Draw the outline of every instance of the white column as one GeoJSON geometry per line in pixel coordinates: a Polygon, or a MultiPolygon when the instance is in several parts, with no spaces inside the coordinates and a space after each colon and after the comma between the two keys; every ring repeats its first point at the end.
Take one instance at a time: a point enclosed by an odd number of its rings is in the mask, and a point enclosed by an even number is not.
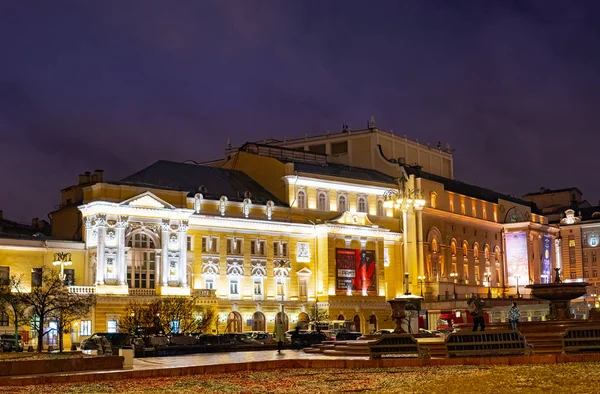
{"type": "Polygon", "coordinates": [[[178,274],[181,287],[188,287],[187,278],[187,235],[188,223],[183,220],[181,225],[180,225],[178,230],[179,236],[180,253],[178,274]]]}
{"type": "Polygon", "coordinates": [[[105,215],[99,215],[96,221],[97,225],[97,230],[98,234],[97,245],[96,284],[99,285],[104,285],[105,281],[105,243],[106,229],[107,223],[105,215]]]}
{"type": "Polygon", "coordinates": [[[407,223],[408,217],[406,208],[402,208],[403,238],[403,263],[404,269],[402,273],[402,277],[403,287],[402,292],[404,292],[408,284],[404,282],[407,280],[404,274],[409,272],[408,260],[409,252],[408,243],[409,239],[408,232],[408,225],[407,223]]]}
{"type": "Polygon", "coordinates": [[[561,268],[562,270],[562,251],[561,238],[556,238],[555,241],[555,262],[556,268],[561,268]]]}
{"type": "Polygon", "coordinates": [[[116,225],[117,247],[117,265],[116,263],[118,283],[121,286],[125,284],[125,274],[127,270],[127,262],[125,258],[125,230],[128,225],[127,217],[119,217],[116,225]]]}
{"type": "Polygon", "coordinates": [[[169,238],[170,224],[169,220],[163,220],[161,227],[162,232],[161,243],[161,265],[160,282],[162,286],[168,286],[169,258],[168,260],[169,238]]]}

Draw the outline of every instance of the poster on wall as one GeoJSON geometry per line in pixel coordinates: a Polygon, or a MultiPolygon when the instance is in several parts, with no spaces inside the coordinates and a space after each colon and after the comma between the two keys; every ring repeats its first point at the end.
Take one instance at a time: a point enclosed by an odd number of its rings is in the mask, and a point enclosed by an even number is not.
{"type": "Polygon", "coordinates": [[[375,266],[375,251],[369,250],[345,249],[336,249],[336,290],[346,292],[350,290],[359,292],[376,293],[375,266]]]}
{"type": "Polygon", "coordinates": [[[542,240],[542,275],[542,279],[543,283],[550,283],[551,277],[551,253],[552,237],[549,235],[543,235],[542,240]]]}
{"type": "Polygon", "coordinates": [[[515,233],[510,233],[506,234],[506,252],[508,275],[508,286],[517,286],[517,275],[519,276],[518,285],[523,286],[529,284],[528,262],[527,245],[527,234],[524,232],[519,232],[515,233]]]}

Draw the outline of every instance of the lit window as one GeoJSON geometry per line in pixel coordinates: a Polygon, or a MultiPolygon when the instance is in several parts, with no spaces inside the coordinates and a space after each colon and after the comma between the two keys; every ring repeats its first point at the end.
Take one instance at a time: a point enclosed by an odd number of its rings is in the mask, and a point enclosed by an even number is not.
{"type": "Polygon", "coordinates": [[[260,256],[264,256],[266,252],[265,246],[266,244],[267,243],[263,240],[252,240],[251,243],[251,254],[253,255],[260,256]]]}
{"type": "Polygon", "coordinates": [[[107,323],[107,332],[110,333],[117,333],[118,331],[118,320],[114,319],[110,319],[107,323]]]}
{"type": "Polygon", "coordinates": [[[171,320],[170,329],[171,333],[179,333],[180,327],[180,321],[178,320],[173,320],[172,322],[171,320]]]}
{"type": "Polygon", "coordinates": [[[450,212],[454,212],[454,204],[453,197],[451,194],[450,197],[449,202],[450,212]]]}
{"type": "Polygon", "coordinates": [[[344,195],[340,195],[338,198],[338,211],[343,212],[347,211],[347,201],[345,196],[344,195]]]}
{"type": "Polygon", "coordinates": [[[273,244],[274,256],[279,257],[288,257],[288,253],[289,249],[288,246],[288,242],[278,241],[274,241],[273,244]]]}
{"type": "Polygon", "coordinates": [[[276,281],[276,289],[278,298],[282,298],[285,297],[285,281],[281,278],[277,278],[276,281]]]}
{"type": "Polygon", "coordinates": [[[303,209],[307,208],[306,207],[306,194],[304,190],[299,190],[297,194],[297,207],[303,209]]]}
{"type": "Polygon", "coordinates": [[[357,208],[358,212],[367,212],[367,207],[366,198],[364,197],[359,197],[358,200],[358,206],[357,208]]]}
{"type": "Polygon", "coordinates": [[[8,284],[10,281],[10,267],[6,266],[2,266],[1,268],[0,266],[0,282],[8,284]]]}
{"type": "Polygon", "coordinates": [[[214,283],[214,278],[212,277],[206,277],[204,281],[205,283],[205,289],[213,289],[215,288],[214,283]]]}
{"type": "Polygon", "coordinates": [[[378,200],[377,203],[377,215],[380,216],[384,216],[385,212],[384,211],[384,205],[382,200],[378,200]]]}
{"type": "Polygon", "coordinates": [[[6,311],[2,311],[1,313],[0,311],[0,326],[9,326],[9,316],[7,312],[6,311]]]}
{"type": "Polygon", "coordinates": [[[253,282],[254,286],[254,295],[257,296],[262,296],[263,292],[262,287],[262,279],[260,278],[254,278],[253,282]]]}
{"type": "Polygon", "coordinates": [[[574,271],[570,272],[570,278],[572,279],[576,279],[576,272],[572,272],[574,271]]]}
{"type": "Polygon", "coordinates": [[[227,253],[230,254],[239,255],[243,254],[242,247],[243,240],[239,238],[228,238],[227,241],[227,253]]]}
{"type": "Polygon", "coordinates": [[[239,295],[239,283],[238,279],[230,279],[230,295],[239,295]]]}
{"type": "Polygon", "coordinates": [[[217,253],[218,249],[218,237],[206,236],[202,238],[202,252],[205,253],[217,253]]]}
{"type": "Polygon", "coordinates": [[[437,206],[437,193],[433,192],[431,192],[430,195],[430,204],[431,208],[436,208],[437,206]]]}
{"type": "Polygon", "coordinates": [[[318,202],[317,209],[321,211],[326,211],[328,210],[327,201],[327,197],[325,192],[319,192],[318,197],[318,202]]]}
{"type": "Polygon", "coordinates": [[[82,320],[80,323],[80,335],[84,336],[88,336],[91,335],[92,329],[92,324],[91,320],[82,320]]]}
{"type": "Polygon", "coordinates": [[[307,296],[307,292],[308,284],[307,285],[308,280],[305,278],[299,278],[299,292],[298,292],[300,297],[305,297],[307,296]]]}

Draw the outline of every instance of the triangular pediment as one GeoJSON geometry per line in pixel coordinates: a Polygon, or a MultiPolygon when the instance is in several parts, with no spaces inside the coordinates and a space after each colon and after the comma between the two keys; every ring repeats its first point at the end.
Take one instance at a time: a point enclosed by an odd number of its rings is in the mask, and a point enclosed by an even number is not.
{"type": "Polygon", "coordinates": [[[310,276],[312,273],[312,271],[305,267],[296,272],[297,275],[300,276],[310,276]]]}
{"type": "Polygon", "coordinates": [[[369,219],[367,213],[361,212],[354,212],[346,211],[339,216],[328,221],[330,223],[335,223],[347,225],[364,226],[373,227],[374,225],[369,219]]]}
{"type": "Polygon", "coordinates": [[[134,207],[138,207],[160,209],[174,209],[174,206],[161,199],[152,193],[148,191],[141,194],[131,198],[122,202],[121,205],[126,205],[134,207]]]}

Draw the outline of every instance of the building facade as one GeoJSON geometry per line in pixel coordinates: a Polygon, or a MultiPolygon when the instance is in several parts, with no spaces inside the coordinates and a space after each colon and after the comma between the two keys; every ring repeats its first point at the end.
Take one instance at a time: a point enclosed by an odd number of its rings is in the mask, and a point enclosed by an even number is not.
{"type": "Polygon", "coordinates": [[[454,180],[452,153],[433,148],[372,128],[285,142],[247,143],[238,148],[227,148],[223,159],[200,165],[160,161],[117,182],[105,182],[98,175],[63,190],[63,206],[53,213],[54,234],[80,234],[81,264],[75,266],[77,280],[72,290],[99,294],[97,304],[90,318],[93,332],[116,331],[130,301],[169,296],[196,296],[200,303],[217,308],[219,319],[213,331],[272,331],[277,314],[281,313],[289,328],[308,323],[314,304],[327,313],[330,320],[348,320],[362,333],[393,326],[387,301],[408,292],[425,296],[424,308],[431,312],[430,328],[443,309],[465,308],[464,301],[471,293],[488,294],[495,298],[527,293],[525,284],[549,281],[550,268],[560,263],[560,252],[556,247],[557,229],[549,226],[546,217],[536,214],[529,202],[454,180]]]}

